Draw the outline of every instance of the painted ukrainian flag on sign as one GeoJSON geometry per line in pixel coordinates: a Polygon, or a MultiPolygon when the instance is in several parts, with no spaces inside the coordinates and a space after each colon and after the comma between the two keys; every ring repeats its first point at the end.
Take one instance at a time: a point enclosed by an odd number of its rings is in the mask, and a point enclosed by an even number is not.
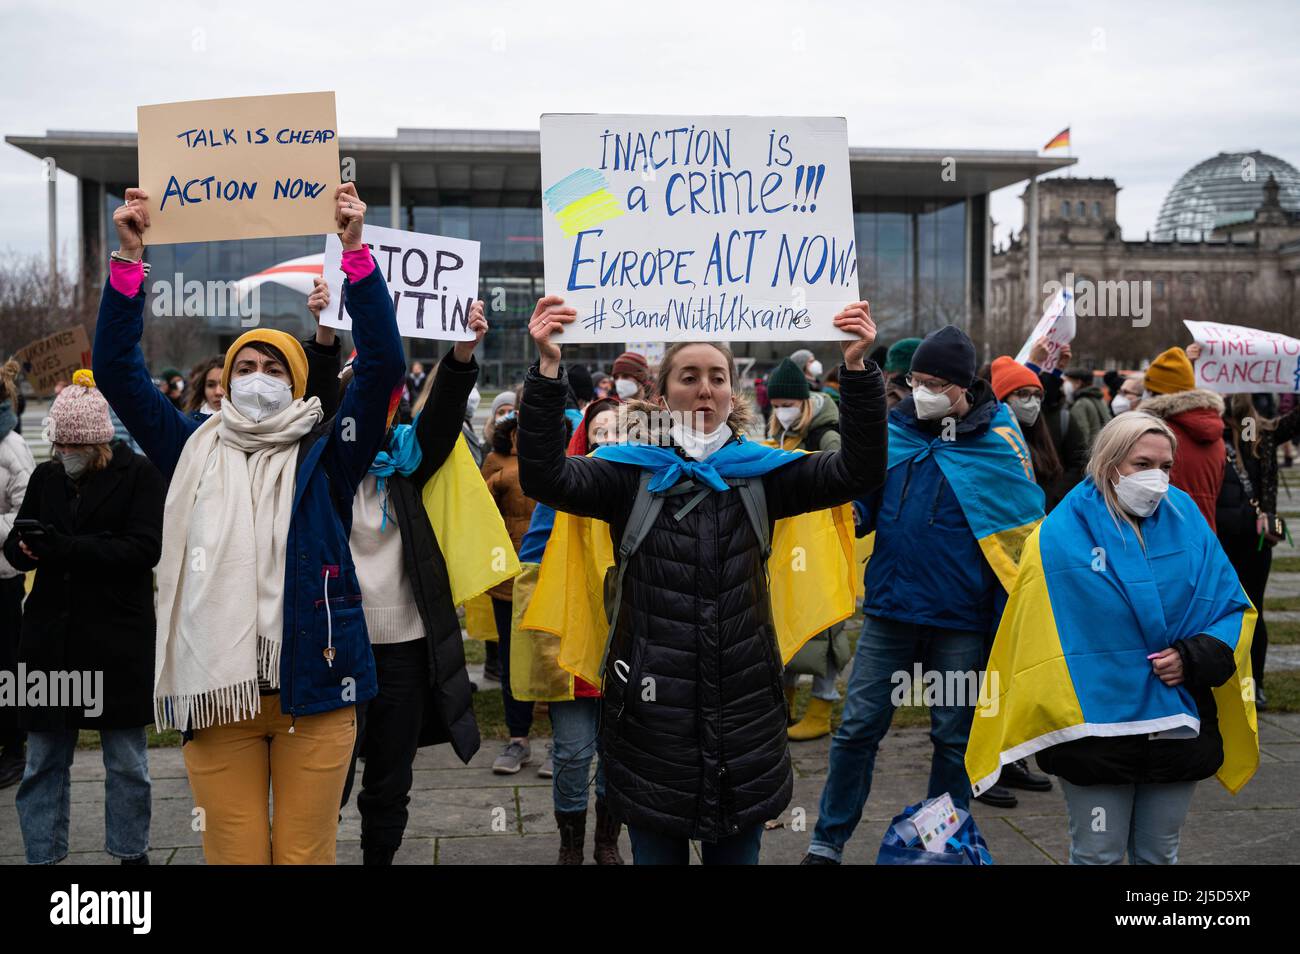
{"type": "Polygon", "coordinates": [[[996,784],[1002,766],[1058,744],[1087,737],[1112,737],[1164,733],[1194,735],[1202,727],[1196,703],[1185,686],[1167,686],[1153,673],[1149,657],[1188,637],[1205,636],[1222,641],[1233,653],[1236,671],[1212,692],[1225,756],[1216,777],[1232,794],[1238,792],[1254,774],[1259,761],[1257,725],[1250,668],[1250,650],[1256,615],[1216,537],[1189,496],[1173,486],[1154,514],[1142,521],[1143,542],[1139,542],[1128,524],[1114,520],[1090,479],[1076,486],[1026,541],[1017,577],[995,639],[964,759],[975,795],[996,784]]]}
{"type": "Polygon", "coordinates": [[[572,236],[583,230],[618,217],[624,214],[624,210],[610,191],[603,175],[594,169],[585,168],[577,170],[546,189],[542,195],[565,235],[572,236]]]}

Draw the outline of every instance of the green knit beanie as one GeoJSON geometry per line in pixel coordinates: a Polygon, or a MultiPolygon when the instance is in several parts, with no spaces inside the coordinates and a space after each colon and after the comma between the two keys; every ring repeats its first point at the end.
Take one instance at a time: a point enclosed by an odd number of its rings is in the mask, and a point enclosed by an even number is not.
{"type": "Polygon", "coordinates": [[[769,399],[789,399],[806,400],[811,396],[807,380],[802,370],[791,359],[787,358],[781,361],[768,376],[767,395],[769,399]]]}
{"type": "Polygon", "coordinates": [[[901,339],[892,345],[888,350],[884,369],[886,373],[906,373],[910,372],[913,354],[923,339],[912,337],[901,339]]]}

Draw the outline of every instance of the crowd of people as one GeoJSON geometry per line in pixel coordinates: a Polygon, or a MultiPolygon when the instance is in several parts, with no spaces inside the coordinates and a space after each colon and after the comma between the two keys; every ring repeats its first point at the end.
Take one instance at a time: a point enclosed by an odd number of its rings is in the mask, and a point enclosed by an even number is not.
{"type": "MultiPolygon", "coordinates": [[[[1097,372],[1039,341],[1023,364],[1006,355],[980,366],[977,345],[957,326],[880,345],[866,300],[839,312],[841,362],[828,370],[810,349],[795,350],[754,381],[752,402],[725,345],[673,343],[656,366],[629,350],[604,371],[562,361],[563,328],[577,316],[557,295],[540,299],[528,326],[539,357],[519,386],[496,393],[480,435],[477,348],[489,331],[481,301],[471,308],[469,330],[432,368],[406,364],[391,298],[361,235],[366,207],[348,184],[335,195],[355,353],[346,362],[335,331],[321,325],[309,340],[257,327],[190,372],[149,373],[142,353],[147,195],[127,189],[95,333],[92,365],[61,389],[48,412],[52,459],[37,466],[19,431],[17,363],[0,367],[0,669],[103,672],[105,703],[93,714],[70,705],[0,710],[0,786],[15,785],[27,861],[53,864],[68,855],[71,762],[80,729],[99,731],[105,768],[106,851],[126,863],[148,863],[150,809],[146,725],[179,731],[208,863],[334,863],[339,814],[355,786],[365,864],[390,865],[403,842],[417,749],[444,742],[467,764],[482,745],[462,637],[468,595],[491,609],[484,677],[500,681],[507,737],[491,769],[508,776],[535,762],[552,784],[561,865],[583,863],[590,789],[595,788],[595,862],[622,865],[618,836],[625,825],[635,864],[684,864],[696,839],[705,864],[756,864],[765,828],[792,800],[791,746],[830,736],[828,771],[804,864],[840,863],[871,791],[876,754],[898,708],[899,673],[963,675],[927,699],[933,755],[924,797],[1015,808],[1018,790],[1064,790],[1074,863],[1173,862],[1195,783],[1215,775],[1234,791],[1250,777],[1255,708],[1266,705],[1264,597],[1273,546],[1287,536],[1278,508],[1279,452],[1289,467],[1300,406],[1276,407],[1272,395],[1221,395],[1196,387],[1197,346],[1168,348],[1139,373],[1097,372]],[[818,584],[842,614],[800,614],[776,599],[776,546],[817,519],[868,546],[859,627],[843,580],[818,584]],[[495,542],[510,548],[511,568],[467,588],[464,570],[495,542]],[[440,493],[485,531],[473,557],[452,534],[440,493]],[[538,758],[529,740],[539,705],[548,711],[554,743],[538,758]],[[563,604],[559,626],[540,622],[543,591],[563,604]],[[799,678],[813,677],[805,711],[795,712],[799,678]],[[1100,805],[1114,822],[1101,831],[1089,822],[1100,805]]],[[[306,307],[319,318],[330,289],[318,279],[306,307]]]]}

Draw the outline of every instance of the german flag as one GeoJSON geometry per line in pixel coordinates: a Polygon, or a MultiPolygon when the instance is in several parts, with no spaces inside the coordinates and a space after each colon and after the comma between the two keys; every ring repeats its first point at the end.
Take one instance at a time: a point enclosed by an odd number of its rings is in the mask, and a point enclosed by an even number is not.
{"type": "Polygon", "coordinates": [[[1070,145],[1070,129],[1068,126],[1049,141],[1041,150],[1046,151],[1058,148],[1068,148],[1070,145]]]}

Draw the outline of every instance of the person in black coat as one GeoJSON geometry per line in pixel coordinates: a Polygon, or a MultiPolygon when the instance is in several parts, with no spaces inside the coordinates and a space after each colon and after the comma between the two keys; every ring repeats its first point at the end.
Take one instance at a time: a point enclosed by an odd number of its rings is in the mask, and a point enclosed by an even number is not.
{"type": "Polygon", "coordinates": [[[17,570],[37,572],[24,611],[18,658],[28,677],[20,720],[28,731],[28,760],[16,799],[28,863],[53,864],[67,855],[72,761],[80,729],[99,730],[105,767],[106,851],[125,862],[147,863],[151,810],[146,726],[152,722],[155,630],[152,569],[160,558],[165,487],[161,474],[150,462],[116,439],[106,403],[88,371],[78,371],[52,404],[49,414],[54,457],[34,470],[14,527],[4,544],[5,557],[17,570]],[[33,696],[33,679],[47,687],[44,699],[33,696]]]}
{"type": "MultiPolygon", "coordinates": [[[[683,475],[663,493],[665,504],[625,570],[620,608],[605,668],[601,752],[606,764],[607,794],[613,814],[628,825],[635,864],[685,864],[691,838],[701,839],[704,864],[757,863],[764,821],[778,816],[788,804],[792,788],[781,661],[773,627],[763,554],[739,492],[702,492],[683,475]],[[645,701],[646,679],[655,687],[654,701],[645,701]]],[[[529,325],[541,358],[527,375],[518,422],[520,476],[524,493],[561,511],[608,521],[616,550],[642,483],[642,468],[593,457],[566,457],[563,422],[567,383],[552,335],[577,316],[557,295],[540,299],[529,325]]],[[[864,359],[876,334],[867,303],[859,302],[839,313],[834,324],[854,337],[843,341],[841,451],[800,455],[754,479],[765,493],[769,521],[842,504],[882,485],[886,467],[885,399],[882,372],[864,359]]],[[[712,343],[682,343],[669,348],[659,369],[659,399],[673,420],[664,439],[686,470],[732,443],[749,422],[732,397],[736,366],[728,350],[712,343]]]]}
{"type": "MultiPolygon", "coordinates": [[[[391,865],[406,829],[413,760],[419,747],[448,742],[462,762],[468,763],[480,746],[459,621],[452,599],[446,561],[421,500],[425,485],[449,458],[461,433],[462,412],[479,373],[474,351],[488,329],[481,302],[471,305],[469,328],[476,338],[455,343],[430,380],[422,376],[423,392],[414,405],[414,424],[392,426],[396,403],[390,405],[390,426],[381,452],[353,499],[350,547],[360,580],[362,600],[377,670],[378,695],[358,707],[357,738],[341,801],[345,806],[351,794],[358,755],[366,758],[358,804],[364,864],[391,865]]],[[[351,378],[350,366],[339,375],[340,348],[333,330],[320,324],[313,339],[303,342],[308,362],[307,397],[318,396],[326,419],[332,417],[351,378]]],[[[307,302],[316,319],[329,300],[328,286],[320,282],[307,302]]]]}

